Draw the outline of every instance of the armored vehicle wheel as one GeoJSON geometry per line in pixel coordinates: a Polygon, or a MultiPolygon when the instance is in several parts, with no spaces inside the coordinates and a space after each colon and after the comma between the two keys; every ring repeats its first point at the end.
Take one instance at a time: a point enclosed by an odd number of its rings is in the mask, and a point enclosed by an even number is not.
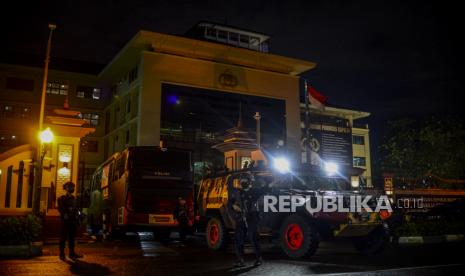
{"type": "Polygon", "coordinates": [[[306,219],[298,215],[291,215],[284,220],[281,226],[280,231],[280,244],[283,251],[287,256],[294,259],[301,258],[309,258],[315,253],[318,248],[319,244],[319,234],[313,225],[306,219]]]}
{"type": "Polygon", "coordinates": [[[207,224],[206,231],[206,239],[208,247],[213,250],[220,250],[225,248],[227,244],[227,238],[228,232],[224,225],[224,224],[220,218],[216,217],[211,217],[213,218],[210,218],[207,224]]]}
{"type": "Polygon", "coordinates": [[[366,236],[353,238],[352,241],[354,246],[360,253],[365,255],[377,253],[383,250],[389,241],[389,234],[387,228],[380,226],[368,235],[366,236]]]}

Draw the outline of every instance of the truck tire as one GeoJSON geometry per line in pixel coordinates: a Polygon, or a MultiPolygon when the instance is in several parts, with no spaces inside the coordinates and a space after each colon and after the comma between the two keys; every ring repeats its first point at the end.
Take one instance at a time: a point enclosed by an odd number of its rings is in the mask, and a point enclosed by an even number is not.
{"type": "Polygon", "coordinates": [[[221,250],[225,248],[227,244],[228,232],[223,222],[220,218],[216,217],[211,217],[213,218],[210,218],[207,224],[206,231],[206,238],[207,244],[209,248],[216,251],[221,250]]]}
{"type": "Polygon", "coordinates": [[[368,236],[358,237],[352,239],[353,246],[362,254],[365,255],[379,253],[385,248],[389,241],[389,233],[387,228],[380,226],[371,232],[368,236]]]}
{"type": "Polygon", "coordinates": [[[318,248],[320,239],[319,238],[319,233],[311,223],[306,219],[301,216],[297,215],[289,215],[283,222],[280,229],[280,244],[281,248],[286,255],[290,258],[294,259],[303,258],[309,258],[315,253],[318,248]]]}

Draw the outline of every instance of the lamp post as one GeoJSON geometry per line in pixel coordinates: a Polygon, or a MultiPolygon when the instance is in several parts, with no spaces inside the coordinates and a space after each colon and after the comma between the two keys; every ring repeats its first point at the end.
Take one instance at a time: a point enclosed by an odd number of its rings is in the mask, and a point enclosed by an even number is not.
{"type": "Polygon", "coordinates": [[[40,142],[39,151],[40,151],[38,169],[36,175],[36,180],[38,180],[34,182],[34,190],[33,213],[38,216],[40,209],[40,197],[41,185],[43,166],[43,161],[48,150],[49,145],[53,142],[54,136],[53,132],[48,128],[43,131],[39,133],[40,142]]]}
{"type": "Polygon", "coordinates": [[[261,133],[260,126],[260,122],[261,116],[259,112],[256,112],[254,116],[254,118],[256,121],[256,139],[257,145],[260,150],[261,147],[261,136],[260,131],[261,133]]]}
{"type": "Polygon", "coordinates": [[[53,31],[56,29],[56,25],[52,24],[48,25],[50,31],[49,34],[46,51],[46,55],[44,67],[44,74],[42,86],[40,107],[39,118],[39,125],[38,130],[40,133],[40,141],[38,141],[37,151],[36,155],[38,160],[39,160],[39,164],[37,164],[34,183],[34,193],[32,209],[33,214],[38,215],[40,210],[40,191],[42,183],[43,158],[46,152],[43,154],[43,143],[50,143],[51,142],[46,142],[51,134],[51,139],[53,139],[53,134],[49,129],[42,132],[43,126],[45,107],[45,101],[48,78],[48,69],[50,60],[51,44],[53,31]],[[43,138],[42,135],[46,135],[43,138]]]}

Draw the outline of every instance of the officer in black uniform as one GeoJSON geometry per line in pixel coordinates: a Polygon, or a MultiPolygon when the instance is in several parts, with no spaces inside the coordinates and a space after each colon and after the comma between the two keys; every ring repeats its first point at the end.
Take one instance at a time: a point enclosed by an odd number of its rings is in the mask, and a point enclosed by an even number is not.
{"type": "Polygon", "coordinates": [[[76,199],[73,194],[75,189],[75,184],[71,182],[68,182],[63,185],[63,189],[66,190],[66,194],[58,198],[58,209],[60,213],[61,223],[60,244],[59,242],[60,256],[61,261],[66,259],[64,251],[65,251],[65,244],[68,240],[69,254],[69,258],[74,259],[83,257],[75,252],[75,237],[79,222],[79,211],[76,205],[76,199]]]}
{"type": "Polygon", "coordinates": [[[260,190],[252,187],[252,182],[251,175],[248,175],[240,179],[241,187],[243,189],[234,189],[228,202],[228,206],[231,216],[234,220],[236,226],[235,229],[235,247],[238,260],[235,264],[235,267],[241,267],[245,266],[244,261],[244,247],[245,237],[247,236],[252,244],[256,258],[254,265],[258,266],[262,264],[261,250],[260,245],[258,229],[259,218],[258,201],[261,194],[260,190]]]}
{"type": "Polygon", "coordinates": [[[181,241],[185,241],[187,233],[189,229],[189,210],[186,201],[183,197],[178,197],[178,202],[174,211],[173,217],[174,215],[174,217],[178,223],[179,234],[180,238],[181,241]]]}

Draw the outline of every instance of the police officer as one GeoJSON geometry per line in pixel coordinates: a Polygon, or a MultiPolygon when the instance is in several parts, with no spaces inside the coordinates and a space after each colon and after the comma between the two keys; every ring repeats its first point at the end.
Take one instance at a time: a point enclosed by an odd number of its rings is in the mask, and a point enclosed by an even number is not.
{"type": "Polygon", "coordinates": [[[69,258],[74,259],[83,257],[75,252],[75,237],[79,222],[79,211],[76,205],[76,199],[73,194],[75,189],[75,184],[71,182],[68,182],[63,185],[63,188],[66,192],[66,194],[58,198],[58,209],[60,213],[61,223],[60,241],[59,245],[60,253],[60,260],[65,260],[66,259],[64,251],[66,241],[68,241],[69,253],[69,258]]]}
{"type": "Polygon", "coordinates": [[[259,217],[258,206],[258,199],[260,195],[259,190],[252,188],[252,182],[251,175],[248,175],[240,180],[241,186],[242,189],[234,189],[228,203],[228,207],[236,226],[235,229],[235,247],[236,255],[238,259],[234,266],[237,267],[241,267],[245,266],[244,261],[244,246],[246,235],[252,244],[256,258],[254,265],[258,266],[262,264],[261,250],[260,245],[258,229],[259,217]]]}
{"type": "Polygon", "coordinates": [[[186,201],[183,197],[178,197],[178,202],[174,211],[174,218],[177,220],[178,224],[179,232],[179,236],[181,241],[185,241],[186,237],[189,227],[189,210],[186,201]]]}

